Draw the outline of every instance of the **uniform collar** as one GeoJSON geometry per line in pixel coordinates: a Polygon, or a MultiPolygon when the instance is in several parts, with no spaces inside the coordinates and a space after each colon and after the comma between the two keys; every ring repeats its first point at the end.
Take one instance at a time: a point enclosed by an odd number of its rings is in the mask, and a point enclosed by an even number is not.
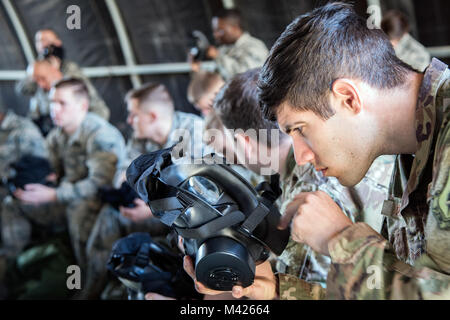
{"type": "Polygon", "coordinates": [[[428,161],[429,157],[432,152],[431,148],[434,138],[436,123],[436,112],[435,99],[443,81],[444,81],[448,66],[437,59],[433,58],[430,66],[426,69],[419,93],[416,109],[416,118],[415,122],[416,136],[418,144],[418,149],[415,155],[411,169],[407,185],[402,197],[401,210],[407,206],[409,202],[409,195],[417,188],[420,179],[428,161]]]}
{"type": "Polygon", "coordinates": [[[292,146],[289,151],[288,155],[286,159],[286,168],[284,176],[283,175],[282,180],[285,180],[285,178],[291,176],[293,172],[296,165],[295,157],[294,154],[294,150],[292,146]]]}
{"type": "Polygon", "coordinates": [[[242,43],[246,42],[246,41],[250,36],[251,35],[247,32],[243,32],[241,36],[239,38],[235,43],[235,46],[237,46],[241,44],[242,43]]]}
{"type": "Polygon", "coordinates": [[[172,123],[171,128],[169,132],[167,140],[164,146],[161,147],[163,148],[167,148],[172,146],[174,142],[172,138],[172,136],[175,130],[179,128],[181,123],[179,116],[179,112],[175,111],[174,112],[172,118],[172,123]]]}
{"type": "Polygon", "coordinates": [[[9,130],[15,128],[17,123],[17,115],[10,111],[7,111],[3,120],[0,126],[0,130],[9,130]]]}

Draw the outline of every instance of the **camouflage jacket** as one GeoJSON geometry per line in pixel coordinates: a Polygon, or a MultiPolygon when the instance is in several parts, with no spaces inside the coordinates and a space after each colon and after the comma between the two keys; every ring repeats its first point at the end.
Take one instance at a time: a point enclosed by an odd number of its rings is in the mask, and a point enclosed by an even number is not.
{"type": "MultiPolygon", "coordinates": [[[[31,78],[27,77],[16,84],[16,91],[20,94],[31,96],[29,114],[32,119],[36,119],[42,116],[46,116],[50,114],[50,101],[48,96],[48,92],[46,92],[37,85],[31,78]]],[[[89,111],[97,114],[108,121],[110,116],[110,111],[109,109],[103,100],[99,95],[97,91],[90,81],[82,72],[82,71],[76,63],[66,60],[62,62],[61,71],[64,77],[76,77],[84,80],[88,88],[90,99],[89,111]]]]}
{"type": "Polygon", "coordinates": [[[329,250],[333,263],[328,277],[327,296],[331,299],[450,299],[450,175],[450,72],[447,66],[438,60],[434,59],[426,71],[419,93],[416,115],[416,135],[419,148],[414,156],[406,155],[398,156],[389,190],[389,198],[384,203],[382,211],[384,220],[381,235],[364,223],[358,223],[346,229],[330,241],[329,250]]]}
{"type": "Polygon", "coordinates": [[[260,67],[264,64],[269,52],[265,44],[260,40],[253,37],[248,33],[244,32],[238,40],[233,45],[223,45],[219,47],[219,52],[218,56],[215,60],[219,72],[225,80],[228,80],[236,74],[241,73],[253,68],[260,67]]]}
{"type": "MultiPolygon", "coordinates": [[[[280,207],[282,213],[295,196],[301,192],[321,190],[330,195],[333,199],[353,221],[364,221],[381,230],[381,221],[372,217],[378,216],[388,192],[388,187],[395,159],[393,156],[385,156],[377,158],[362,181],[356,186],[352,188],[343,187],[337,179],[324,177],[314,169],[313,165],[296,166],[292,151],[288,157],[287,174],[284,178],[282,203],[280,207]]],[[[296,243],[291,238],[289,244],[278,260],[277,265],[280,298],[288,300],[315,299],[325,299],[325,288],[331,261],[329,257],[316,253],[307,245],[296,243]]]]}
{"type": "Polygon", "coordinates": [[[429,53],[423,45],[413,38],[410,34],[406,33],[400,40],[398,44],[394,48],[397,56],[399,59],[408,64],[417,70],[423,72],[427,68],[431,61],[431,57],[429,53]]]}
{"type": "Polygon", "coordinates": [[[45,140],[37,127],[31,120],[17,115],[10,111],[6,113],[4,118],[0,125],[0,172],[1,178],[5,177],[8,172],[8,168],[10,164],[16,161],[21,157],[27,154],[39,157],[47,158],[48,156],[45,140]]]}
{"type": "Polygon", "coordinates": [[[58,202],[65,203],[80,199],[95,197],[99,186],[111,185],[117,169],[121,167],[125,157],[125,142],[120,132],[105,120],[96,115],[89,112],[75,133],[69,136],[63,132],[61,128],[55,128],[47,135],[47,141],[50,157],[50,161],[58,177],[59,181],[56,191],[58,202]]]}

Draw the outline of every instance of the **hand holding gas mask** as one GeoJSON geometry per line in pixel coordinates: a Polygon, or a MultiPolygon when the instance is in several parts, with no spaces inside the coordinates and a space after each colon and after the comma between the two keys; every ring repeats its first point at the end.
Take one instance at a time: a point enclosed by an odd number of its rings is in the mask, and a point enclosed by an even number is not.
{"type": "Polygon", "coordinates": [[[289,238],[290,230],[277,230],[280,214],[273,203],[279,195],[279,188],[274,188],[275,184],[265,184],[260,194],[244,179],[227,165],[223,164],[225,160],[216,156],[200,159],[190,159],[182,158],[176,160],[171,156],[173,147],[141,156],[134,161],[127,170],[127,180],[132,187],[150,207],[154,216],[158,218],[165,224],[175,229],[178,234],[184,238],[184,248],[186,253],[195,263],[195,273],[196,279],[210,289],[221,291],[231,291],[234,286],[249,287],[254,281],[256,266],[266,261],[271,251],[278,255],[284,250],[289,238]]]}

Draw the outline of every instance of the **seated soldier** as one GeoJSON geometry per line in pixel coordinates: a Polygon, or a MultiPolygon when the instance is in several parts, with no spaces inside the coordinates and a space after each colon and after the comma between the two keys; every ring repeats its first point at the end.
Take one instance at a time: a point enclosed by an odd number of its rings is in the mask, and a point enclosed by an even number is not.
{"type": "MultiPolygon", "coordinates": [[[[329,194],[345,211],[350,218],[357,221],[370,220],[374,210],[380,209],[387,193],[387,186],[395,158],[379,158],[362,183],[353,188],[345,188],[333,178],[326,178],[311,165],[296,166],[290,138],[279,130],[275,123],[264,120],[259,107],[257,84],[260,69],[254,69],[235,76],[220,91],[214,103],[214,112],[218,115],[224,126],[224,146],[236,154],[238,161],[257,173],[280,173],[281,179],[282,197],[277,201],[282,215],[289,209],[289,205],[296,196],[302,192],[322,190],[329,194]]],[[[235,286],[232,293],[235,298],[246,296],[255,299],[274,299],[277,291],[281,294],[277,298],[290,299],[288,287],[292,283],[301,282],[304,286],[325,285],[330,262],[329,258],[315,252],[305,245],[299,244],[290,239],[286,248],[276,263],[279,291],[275,289],[277,282],[268,261],[256,267],[256,276],[263,276],[260,280],[256,278],[252,286],[245,288],[235,286]],[[263,294],[255,289],[264,288],[263,294]]],[[[201,283],[196,282],[199,292],[211,295],[222,293],[205,288],[201,283]]],[[[193,266],[190,257],[186,257],[185,269],[195,280],[193,266]]],[[[320,291],[311,289],[311,296],[304,296],[305,299],[320,298],[312,293],[320,291]]],[[[220,136],[220,131],[214,134],[220,136]]],[[[233,158],[228,156],[228,160],[233,158]]]]}
{"type": "MultiPolygon", "coordinates": [[[[122,168],[121,175],[115,183],[118,187],[125,179],[125,172],[130,162],[142,154],[169,147],[177,143],[182,135],[184,140],[202,133],[203,121],[200,117],[175,110],[173,100],[164,85],[156,83],[149,83],[138,89],[131,90],[126,96],[125,100],[128,110],[127,122],[133,129],[133,135],[127,145],[127,161],[122,168]]],[[[110,205],[105,205],[98,217],[88,243],[89,267],[96,276],[89,279],[87,286],[90,298],[97,298],[104,288],[107,277],[106,263],[109,257],[113,243],[117,240],[131,233],[147,231],[153,236],[160,236],[168,233],[168,228],[153,217],[150,209],[143,200],[136,198],[132,208],[120,206],[118,210],[110,205]]],[[[189,140],[182,143],[190,144],[189,140]]]]}
{"type": "Polygon", "coordinates": [[[56,187],[52,188],[39,184],[29,184],[14,193],[15,198],[9,196],[2,202],[1,219],[2,252],[7,258],[15,258],[30,242],[33,229],[38,228],[45,229],[48,234],[56,233],[63,230],[68,229],[76,260],[82,271],[86,271],[86,245],[89,235],[101,206],[100,201],[96,198],[99,187],[111,185],[117,169],[122,166],[125,154],[125,142],[119,131],[99,116],[88,112],[89,106],[88,89],[81,79],[70,78],[57,82],[50,91],[52,119],[56,127],[46,136],[50,162],[56,175],[56,187]]]}
{"type": "Polygon", "coordinates": [[[197,72],[193,72],[191,76],[191,80],[188,87],[187,97],[189,102],[198,110],[201,112],[203,117],[206,117],[212,109],[213,102],[216,95],[221,88],[225,83],[222,77],[217,73],[205,71],[199,71],[197,72]]]}
{"type": "Polygon", "coordinates": [[[19,160],[22,156],[31,155],[36,157],[47,158],[48,156],[45,140],[36,125],[30,120],[16,114],[8,108],[0,100],[0,177],[2,181],[8,178],[8,172],[11,164],[19,160]]]}

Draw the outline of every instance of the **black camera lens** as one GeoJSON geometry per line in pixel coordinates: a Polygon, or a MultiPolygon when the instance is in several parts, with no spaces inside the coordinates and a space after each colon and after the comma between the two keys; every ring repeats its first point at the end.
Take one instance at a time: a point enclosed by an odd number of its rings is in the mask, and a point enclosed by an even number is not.
{"type": "Polygon", "coordinates": [[[199,248],[196,257],[196,268],[195,266],[197,280],[204,284],[211,289],[222,291],[230,291],[234,285],[239,285],[243,287],[249,287],[253,282],[255,271],[255,264],[253,260],[250,256],[246,248],[237,241],[227,237],[217,237],[206,240],[199,248]]]}

